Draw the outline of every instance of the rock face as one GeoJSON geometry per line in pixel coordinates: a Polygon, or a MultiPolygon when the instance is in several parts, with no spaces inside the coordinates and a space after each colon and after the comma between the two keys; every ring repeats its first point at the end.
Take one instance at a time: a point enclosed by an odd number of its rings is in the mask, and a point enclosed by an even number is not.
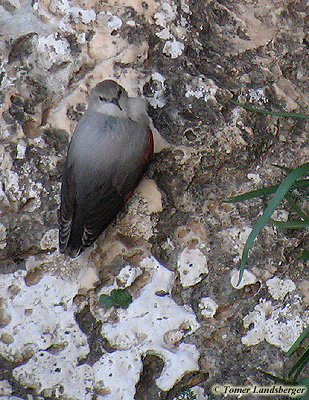
{"type": "MultiPolygon", "coordinates": [[[[264,205],[258,200],[231,205],[222,202],[229,196],[277,183],[284,175],[271,164],[295,167],[309,160],[308,127],[305,120],[252,113],[229,102],[229,97],[253,107],[272,111],[305,113],[308,102],[306,1],[232,1],[150,0],[146,1],[8,0],[0,3],[0,116],[0,180],[0,397],[7,399],[76,399],[171,400],[192,386],[198,400],[206,398],[214,384],[244,385],[269,383],[255,372],[257,367],[283,377],[282,364],[287,361],[284,354],[308,324],[308,266],[296,256],[308,241],[308,233],[301,231],[282,231],[270,226],[264,229],[251,252],[243,283],[237,288],[237,270],[245,242],[264,205]],[[58,253],[57,215],[62,168],[70,136],[85,109],[88,95],[95,84],[106,78],[116,79],[132,95],[143,95],[149,100],[149,111],[156,133],[156,154],[145,179],[115,223],[79,258],[71,261],[58,253]],[[109,294],[113,288],[128,288],[134,300],[128,309],[104,309],[99,302],[100,293],[109,294]]],[[[277,212],[284,218],[293,217],[293,212],[282,203],[277,212]]]]}

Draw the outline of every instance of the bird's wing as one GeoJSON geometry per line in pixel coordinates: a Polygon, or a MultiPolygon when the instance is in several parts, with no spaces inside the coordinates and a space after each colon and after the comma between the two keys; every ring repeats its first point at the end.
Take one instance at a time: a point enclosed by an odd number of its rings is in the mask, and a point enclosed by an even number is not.
{"type": "MultiPolygon", "coordinates": [[[[148,155],[148,150],[145,146],[145,154],[141,156],[139,160],[132,161],[122,168],[116,167],[106,175],[110,177],[108,181],[98,174],[92,177],[93,184],[91,184],[91,188],[85,201],[83,224],[84,228],[81,241],[83,247],[87,247],[93,243],[102,232],[114,219],[125,203],[131,196],[134,190],[140,181],[149,162],[152,153],[148,155]]],[[[153,144],[151,141],[148,148],[152,150],[153,144]]]]}
{"type": "Polygon", "coordinates": [[[118,213],[121,209],[124,203],[124,199],[115,187],[110,183],[105,182],[97,186],[94,186],[92,191],[88,195],[83,208],[83,231],[81,241],[82,247],[87,247],[91,245],[108,225],[113,221],[118,213]]]}
{"type": "Polygon", "coordinates": [[[83,249],[91,245],[108,225],[113,221],[120,210],[135,188],[141,175],[141,168],[140,166],[134,171],[130,170],[125,183],[126,191],[120,191],[114,186],[110,179],[105,181],[101,174],[96,174],[92,173],[91,180],[93,183],[89,182],[89,177],[85,172],[84,183],[79,189],[83,195],[76,195],[76,189],[75,177],[72,169],[66,171],[63,180],[61,195],[60,222],[60,251],[68,254],[73,257],[77,256],[83,249]]]}
{"type": "Polygon", "coordinates": [[[72,257],[78,256],[83,249],[91,245],[108,225],[112,222],[141,179],[145,166],[149,161],[149,154],[152,145],[148,145],[145,130],[135,125],[136,131],[144,139],[133,144],[129,141],[118,147],[117,161],[114,156],[115,151],[108,151],[109,142],[104,146],[97,146],[98,151],[104,147],[104,159],[101,153],[94,156],[96,149],[92,147],[92,151],[87,150],[91,147],[86,144],[75,152],[69,152],[68,163],[63,178],[61,194],[60,223],[60,251],[66,253],[72,257]],[[94,167],[95,163],[101,158],[102,164],[94,167]],[[71,153],[80,155],[76,158],[70,157],[71,153]],[[82,158],[81,155],[83,151],[87,152],[82,158]]]}
{"type": "Polygon", "coordinates": [[[59,220],[60,227],[59,236],[59,244],[60,252],[64,252],[67,246],[69,240],[70,234],[72,227],[72,223],[74,211],[75,202],[76,198],[76,189],[75,180],[73,176],[73,170],[71,165],[70,167],[66,167],[64,173],[62,181],[61,192],[61,202],[59,220]]]}

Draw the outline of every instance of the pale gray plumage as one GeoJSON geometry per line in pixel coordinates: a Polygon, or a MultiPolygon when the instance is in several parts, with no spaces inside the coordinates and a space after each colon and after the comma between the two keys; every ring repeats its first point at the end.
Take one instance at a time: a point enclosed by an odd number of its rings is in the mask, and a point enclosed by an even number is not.
{"type": "Polygon", "coordinates": [[[76,127],[70,144],[62,181],[61,196],[59,245],[60,251],[72,257],[78,256],[83,249],[92,244],[109,223],[113,221],[125,202],[137,185],[150,159],[153,149],[152,135],[148,125],[148,119],[146,111],[146,102],[140,98],[129,98],[125,90],[113,80],[107,80],[98,84],[92,91],[88,109],[76,127]]]}

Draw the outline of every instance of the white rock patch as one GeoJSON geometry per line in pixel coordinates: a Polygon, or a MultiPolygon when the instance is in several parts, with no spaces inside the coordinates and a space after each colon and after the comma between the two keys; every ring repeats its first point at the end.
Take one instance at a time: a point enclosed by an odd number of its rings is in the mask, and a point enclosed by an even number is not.
{"type": "Polygon", "coordinates": [[[184,49],[184,45],[182,42],[178,41],[175,39],[171,40],[167,40],[163,48],[163,53],[164,53],[172,58],[176,58],[180,56],[183,53],[184,49]]]}
{"type": "Polygon", "coordinates": [[[157,12],[154,16],[155,23],[162,29],[156,33],[159,38],[166,41],[163,49],[163,53],[172,58],[177,58],[183,53],[184,49],[184,45],[179,39],[183,40],[186,35],[186,20],[182,17],[179,24],[177,13],[177,5],[173,2],[161,2],[160,12],[157,12]]]}
{"type": "Polygon", "coordinates": [[[244,286],[249,285],[256,283],[257,279],[254,274],[247,270],[246,269],[244,270],[242,278],[238,286],[238,283],[240,272],[239,270],[235,269],[234,268],[231,272],[231,285],[236,289],[242,289],[244,286]]]}
{"type": "Polygon", "coordinates": [[[177,266],[180,276],[181,283],[183,287],[187,287],[192,286],[201,281],[204,274],[208,274],[207,257],[198,249],[193,249],[185,248],[182,252],[177,262],[177,266]]]}
{"type": "Polygon", "coordinates": [[[0,249],[4,249],[6,247],[7,243],[5,242],[7,235],[7,233],[5,225],[0,222],[0,249]]]}
{"type": "MultiPolygon", "coordinates": [[[[74,318],[73,298],[79,292],[81,285],[80,278],[74,277],[67,281],[60,277],[51,276],[47,273],[36,283],[30,286],[26,286],[25,277],[28,272],[23,270],[10,274],[4,275],[0,283],[1,315],[8,318],[2,318],[2,327],[0,331],[0,354],[7,359],[13,361],[23,361],[22,365],[14,369],[13,375],[21,384],[47,396],[60,396],[76,400],[84,399],[89,400],[96,394],[98,399],[107,400],[134,400],[135,386],[139,379],[142,367],[142,355],[149,353],[158,354],[165,362],[164,370],[157,380],[158,386],[164,390],[170,389],[187,371],[198,370],[199,353],[195,346],[181,342],[184,337],[197,329],[199,325],[191,308],[178,306],[169,296],[176,274],[163,267],[153,258],[146,258],[140,267],[149,272],[150,281],[142,287],[140,294],[133,301],[127,310],[118,309],[116,322],[105,322],[102,326],[102,334],[117,348],[112,353],[106,353],[92,366],[80,362],[89,352],[87,337],[80,329],[74,318]]],[[[128,283],[142,272],[140,268],[136,275],[126,267],[120,276],[128,283]]],[[[106,313],[105,309],[98,308],[103,320],[106,313]]],[[[3,392],[9,393],[9,388],[3,392]]]]}
{"type": "Polygon", "coordinates": [[[279,277],[274,277],[266,281],[266,284],[268,288],[269,292],[274,299],[279,300],[279,299],[283,300],[287,293],[292,292],[292,291],[296,289],[296,287],[294,283],[291,279],[287,279],[283,280],[278,278],[279,277]]]}
{"type": "Polygon", "coordinates": [[[45,233],[40,242],[40,247],[45,250],[48,249],[57,248],[58,246],[58,237],[59,233],[58,229],[50,229],[45,233]]]}
{"type": "Polygon", "coordinates": [[[212,318],[215,314],[218,307],[217,303],[209,297],[204,297],[206,298],[202,298],[199,304],[199,308],[203,317],[206,318],[212,318]]]}
{"type": "Polygon", "coordinates": [[[293,300],[293,304],[288,304],[285,306],[279,307],[273,306],[270,301],[262,300],[260,304],[256,305],[254,311],[250,312],[243,320],[245,328],[249,328],[253,323],[253,328],[248,331],[247,335],[242,337],[242,343],[249,346],[255,345],[264,340],[265,340],[269,343],[279,347],[284,351],[288,351],[291,346],[302,332],[309,322],[309,312],[302,314],[299,300],[296,295],[293,300]]]}
{"type": "MultiPolygon", "coordinates": [[[[146,258],[141,265],[153,274],[151,282],[144,287],[139,297],[134,300],[127,310],[119,310],[118,315],[119,320],[116,324],[107,323],[102,325],[102,333],[118,350],[110,356],[116,355],[120,352],[126,355],[121,361],[126,364],[127,372],[122,374],[123,396],[130,389],[126,382],[132,381],[135,385],[140,377],[141,360],[135,355],[139,368],[133,370],[132,361],[126,351],[140,354],[153,353],[157,354],[165,360],[165,367],[157,382],[161,389],[167,390],[173,386],[177,379],[187,371],[198,369],[198,352],[195,346],[182,343],[178,345],[177,340],[172,349],[170,341],[165,340],[170,336],[169,331],[178,337],[178,341],[188,334],[194,332],[199,326],[194,313],[189,307],[180,307],[168,296],[159,296],[155,293],[161,291],[170,293],[174,279],[174,273],[163,267],[153,258],[146,258]]],[[[116,397],[118,398],[129,399],[130,397],[116,397]]],[[[107,396],[106,400],[113,399],[107,396]]]]}
{"type": "Polygon", "coordinates": [[[164,96],[165,88],[165,78],[160,73],[156,72],[154,73],[153,73],[151,78],[154,85],[154,92],[151,97],[148,97],[148,100],[151,105],[155,108],[162,108],[165,106],[166,102],[165,95],[164,96]]]}

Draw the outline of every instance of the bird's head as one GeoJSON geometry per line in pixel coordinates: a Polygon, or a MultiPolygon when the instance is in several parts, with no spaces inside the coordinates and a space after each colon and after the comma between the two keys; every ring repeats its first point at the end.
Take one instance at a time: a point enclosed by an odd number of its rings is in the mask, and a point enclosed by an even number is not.
{"type": "Polygon", "coordinates": [[[104,80],[95,86],[91,93],[90,102],[90,106],[94,108],[95,111],[114,116],[121,117],[127,117],[129,113],[128,99],[128,95],[124,88],[114,81],[112,80],[104,80]]]}

